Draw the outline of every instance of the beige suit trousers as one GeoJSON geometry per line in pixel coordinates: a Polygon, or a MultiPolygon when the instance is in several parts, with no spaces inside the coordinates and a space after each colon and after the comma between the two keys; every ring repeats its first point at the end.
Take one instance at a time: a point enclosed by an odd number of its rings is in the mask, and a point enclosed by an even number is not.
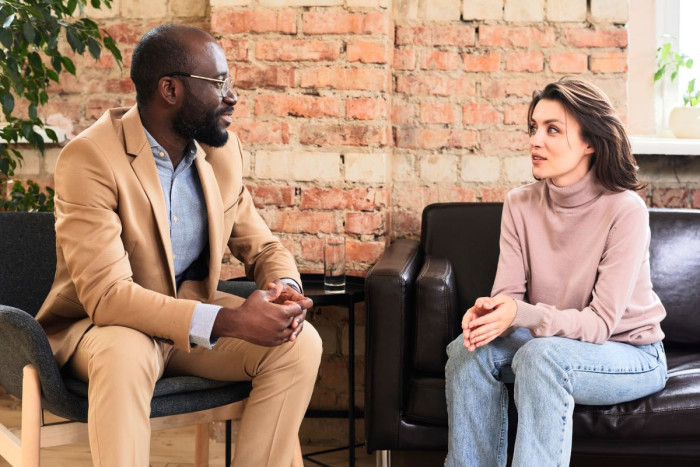
{"type": "Polygon", "coordinates": [[[84,335],[67,366],[78,378],[89,382],[89,403],[88,422],[90,446],[94,465],[100,467],[148,466],[150,446],[150,403],[156,381],[163,375],[192,375],[227,381],[252,381],[252,390],[241,421],[233,463],[234,467],[291,466],[298,437],[298,430],[311,397],[322,353],[321,339],[311,324],[305,321],[303,330],[295,341],[274,347],[262,347],[239,339],[221,338],[213,349],[193,348],[189,353],[181,351],[130,328],[117,326],[93,327],[84,335]]]}

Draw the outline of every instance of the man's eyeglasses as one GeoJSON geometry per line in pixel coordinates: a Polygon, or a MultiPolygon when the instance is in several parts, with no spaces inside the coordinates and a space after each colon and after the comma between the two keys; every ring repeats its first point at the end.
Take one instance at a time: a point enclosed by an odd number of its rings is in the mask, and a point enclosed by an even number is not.
{"type": "Polygon", "coordinates": [[[182,72],[173,72],[166,75],[167,76],[177,76],[188,77],[207,81],[219,83],[218,87],[220,96],[222,99],[225,98],[232,89],[233,83],[230,76],[223,80],[205,77],[182,72]]]}

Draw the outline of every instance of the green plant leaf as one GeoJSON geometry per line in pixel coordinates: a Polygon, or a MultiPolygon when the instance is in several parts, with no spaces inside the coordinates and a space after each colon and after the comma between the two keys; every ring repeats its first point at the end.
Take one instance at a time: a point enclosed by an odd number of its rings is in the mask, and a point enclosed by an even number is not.
{"type": "Polygon", "coordinates": [[[5,48],[9,50],[12,46],[13,40],[12,32],[8,29],[3,28],[0,32],[0,42],[5,48]]]}
{"type": "Polygon", "coordinates": [[[66,36],[69,44],[71,48],[74,52],[82,53],[81,50],[82,48],[84,51],[84,46],[78,38],[73,30],[74,29],[66,29],[66,36]]]}
{"type": "Polygon", "coordinates": [[[52,141],[57,142],[58,142],[58,137],[56,133],[53,129],[46,127],[45,126],[44,130],[46,134],[52,141]]]}
{"type": "Polygon", "coordinates": [[[37,117],[37,110],[36,105],[32,103],[32,104],[29,105],[28,110],[28,114],[30,119],[36,119],[37,117]]]}
{"type": "Polygon", "coordinates": [[[68,72],[74,75],[75,75],[75,70],[76,72],[75,66],[70,58],[65,56],[62,56],[61,58],[63,65],[68,72]]]}
{"type": "Polygon", "coordinates": [[[100,2],[100,0],[91,0],[91,4],[93,8],[95,8],[99,9],[101,5],[100,2]]]}
{"type": "Polygon", "coordinates": [[[9,92],[4,94],[0,97],[0,102],[2,103],[3,111],[8,114],[12,113],[14,109],[14,97],[9,92]]]}
{"type": "Polygon", "coordinates": [[[48,78],[55,82],[59,82],[59,78],[58,73],[57,74],[54,70],[48,69],[47,68],[46,73],[48,78]]]}
{"type": "Polygon", "coordinates": [[[23,34],[26,39],[28,43],[34,43],[36,35],[34,28],[30,22],[25,22],[23,26],[23,34]]]}
{"type": "Polygon", "coordinates": [[[98,59],[99,59],[101,52],[101,45],[94,38],[90,37],[89,39],[88,37],[88,47],[89,51],[93,58],[98,59]]]}
{"type": "Polygon", "coordinates": [[[4,28],[2,29],[8,29],[13,22],[15,18],[15,14],[13,13],[14,14],[10,14],[5,20],[2,27],[4,28]]]}

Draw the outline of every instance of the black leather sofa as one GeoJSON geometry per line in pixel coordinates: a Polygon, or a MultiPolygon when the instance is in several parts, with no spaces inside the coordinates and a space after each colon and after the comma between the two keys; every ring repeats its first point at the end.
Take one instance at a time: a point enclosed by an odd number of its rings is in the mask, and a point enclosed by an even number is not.
{"type": "MultiPolygon", "coordinates": [[[[421,241],[405,239],[395,240],[367,276],[367,333],[365,423],[368,450],[447,450],[447,420],[444,386],[445,347],[460,331],[461,316],[477,297],[489,295],[497,265],[502,204],[498,203],[448,203],[430,205],[423,211],[421,241]]],[[[667,461],[695,459],[700,466],[700,211],[650,209],[651,238],[650,257],[653,285],[669,313],[663,323],[670,377],[664,390],[641,399],[612,406],[576,406],[574,414],[573,456],[658,459],[658,465],[672,465],[667,461]]]]}

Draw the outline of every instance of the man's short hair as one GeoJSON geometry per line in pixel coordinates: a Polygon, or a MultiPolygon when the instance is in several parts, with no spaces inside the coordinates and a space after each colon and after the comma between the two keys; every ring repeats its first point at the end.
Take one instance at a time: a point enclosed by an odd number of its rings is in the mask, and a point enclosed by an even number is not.
{"type": "Polygon", "coordinates": [[[189,26],[172,24],[164,24],[156,27],[147,32],[138,43],[133,52],[130,76],[136,88],[136,98],[138,106],[143,109],[148,106],[157,88],[157,84],[160,78],[174,72],[181,72],[190,73],[196,60],[189,51],[188,42],[195,34],[210,36],[205,32],[197,28],[189,26]]]}

